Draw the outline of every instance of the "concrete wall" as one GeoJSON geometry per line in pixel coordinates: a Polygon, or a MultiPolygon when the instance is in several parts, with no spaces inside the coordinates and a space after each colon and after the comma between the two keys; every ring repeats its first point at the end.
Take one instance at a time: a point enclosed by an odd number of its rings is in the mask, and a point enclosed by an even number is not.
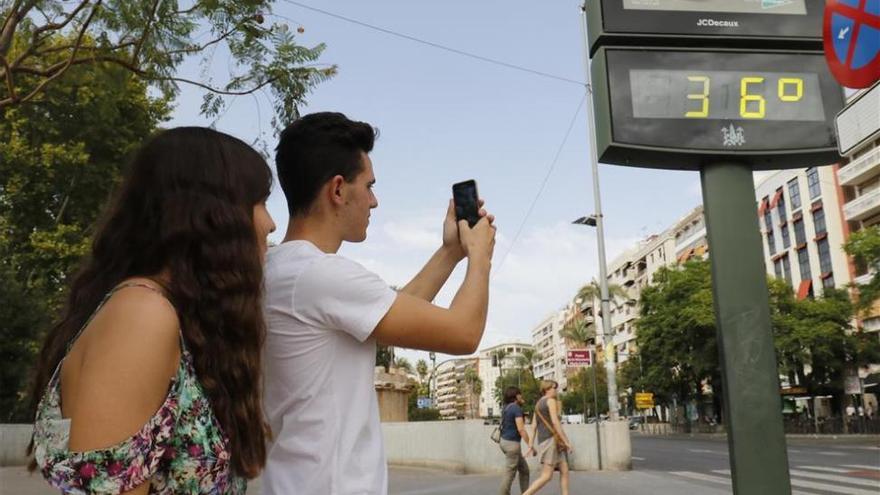
{"type": "MultiPolygon", "coordinates": [[[[440,468],[462,473],[491,473],[503,471],[504,458],[498,445],[489,438],[494,426],[484,425],[479,420],[465,421],[386,423],[382,425],[388,462],[392,465],[440,468]]],[[[629,470],[631,466],[631,444],[627,422],[602,423],[603,470],[629,470]]],[[[570,458],[573,470],[597,470],[596,424],[584,425],[564,425],[565,431],[575,448],[570,458]]],[[[531,468],[537,468],[536,458],[529,458],[531,468]]]]}
{"type": "Polygon", "coordinates": [[[25,453],[32,436],[32,426],[28,424],[0,424],[0,467],[24,465],[29,461],[25,453]]]}
{"type": "MultiPolygon", "coordinates": [[[[397,423],[382,423],[386,453],[389,464],[403,466],[432,467],[463,473],[489,473],[500,472],[504,466],[504,458],[498,445],[489,438],[494,426],[482,424],[481,420],[397,423]]],[[[602,423],[603,470],[629,470],[631,466],[631,445],[627,422],[602,423]]],[[[573,470],[594,470],[598,469],[596,446],[596,424],[563,426],[574,448],[570,458],[573,470]]],[[[18,466],[26,464],[25,450],[31,438],[31,425],[0,425],[0,466],[18,466]]],[[[529,463],[533,469],[537,467],[536,458],[531,456],[529,463]]]]}
{"type": "Polygon", "coordinates": [[[376,390],[381,422],[408,422],[408,399],[413,387],[408,381],[407,377],[402,370],[392,369],[390,373],[386,373],[383,367],[377,366],[374,372],[374,386],[376,390]]]}

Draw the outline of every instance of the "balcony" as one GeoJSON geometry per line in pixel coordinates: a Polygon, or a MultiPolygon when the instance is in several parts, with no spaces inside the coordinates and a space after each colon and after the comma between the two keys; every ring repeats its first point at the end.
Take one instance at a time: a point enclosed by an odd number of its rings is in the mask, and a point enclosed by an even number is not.
{"type": "Polygon", "coordinates": [[[880,212],[880,188],[867,193],[844,205],[844,216],[849,221],[857,221],[865,219],[874,215],[880,212]]]}
{"type": "Polygon", "coordinates": [[[849,163],[838,171],[838,178],[841,185],[846,186],[852,186],[860,184],[873,177],[880,174],[880,146],[870,151],[864,155],[849,163]]]}

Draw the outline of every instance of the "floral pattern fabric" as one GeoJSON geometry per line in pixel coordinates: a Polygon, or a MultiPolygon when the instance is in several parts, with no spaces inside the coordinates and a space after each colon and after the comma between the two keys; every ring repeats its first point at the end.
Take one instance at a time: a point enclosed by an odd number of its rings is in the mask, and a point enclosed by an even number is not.
{"type": "Polygon", "coordinates": [[[181,340],[182,351],[180,365],[165,400],[159,409],[137,433],[112,447],[84,452],[71,452],[68,448],[69,420],[62,418],[60,404],[60,363],[37,409],[34,430],[35,459],[43,475],[51,485],[66,494],[119,494],[133,489],[146,482],[150,483],[149,494],[243,494],[246,490],[246,480],[233,474],[229,460],[228,441],[196,376],[191,357],[181,340]]]}

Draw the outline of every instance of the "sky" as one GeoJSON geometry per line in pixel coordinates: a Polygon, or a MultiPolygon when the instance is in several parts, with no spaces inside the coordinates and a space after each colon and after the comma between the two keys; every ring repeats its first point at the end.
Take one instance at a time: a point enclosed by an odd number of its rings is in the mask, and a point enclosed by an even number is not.
{"type": "MultiPolygon", "coordinates": [[[[328,45],[319,62],[338,65],[338,76],[317,86],[300,112],[338,111],[379,128],[380,136],[371,155],[377,180],[378,209],[373,212],[366,242],[344,245],[339,253],[363,264],[393,285],[405,285],[440,245],[442,223],[453,183],[474,178],[490,212],[496,215],[498,231],[491,278],[488,322],[480,349],[510,340],[531,343],[531,330],[569,301],[581,286],[598,275],[596,230],[570,222],[594,211],[583,85],[497,65],[390,35],[279,0],[268,20],[305,28],[296,40],[304,46],[328,45]]],[[[579,2],[571,0],[497,0],[428,2],[419,0],[300,0],[304,4],[402,34],[573,81],[585,81],[579,2]]],[[[649,234],[661,232],[702,202],[698,173],[600,165],[600,181],[609,261],[649,234]]],[[[210,125],[250,142],[260,138],[274,144],[271,101],[263,94],[235,98],[218,121],[200,116],[201,90],[183,87],[169,125],[210,125]]],[[[279,243],[288,223],[284,198],[277,185],[267,204],[278,228],[270,239],[279,243]]],[[[465,264],[461,264],[434,302],[447,306],[461,283],[465,264]]],[[[230,64],[216,56],[211,70],[221,73],[230,64]]],[[[413,363],[427,352],[397,351],[413,363]]],[[[182,72],[198,76],[198,67],[189,64],[182,72]]]]}

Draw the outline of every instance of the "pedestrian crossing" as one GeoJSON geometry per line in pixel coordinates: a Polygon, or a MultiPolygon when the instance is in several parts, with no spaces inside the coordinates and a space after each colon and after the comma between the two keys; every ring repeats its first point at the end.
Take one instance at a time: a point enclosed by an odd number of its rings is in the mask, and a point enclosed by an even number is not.
{"type": "MultiPolygon", "coordinates": [[[[837,466],[794,466],[790,468],[790,474],[793,495],[880,495],[880,465],[871,466],[867,465],[848,464],[837,466]]],[[[669,473],[676,477],[708,484],[731,486],[731,470],[713,470],[709,473],[686,471],[676,471],[669,473]]]]}

